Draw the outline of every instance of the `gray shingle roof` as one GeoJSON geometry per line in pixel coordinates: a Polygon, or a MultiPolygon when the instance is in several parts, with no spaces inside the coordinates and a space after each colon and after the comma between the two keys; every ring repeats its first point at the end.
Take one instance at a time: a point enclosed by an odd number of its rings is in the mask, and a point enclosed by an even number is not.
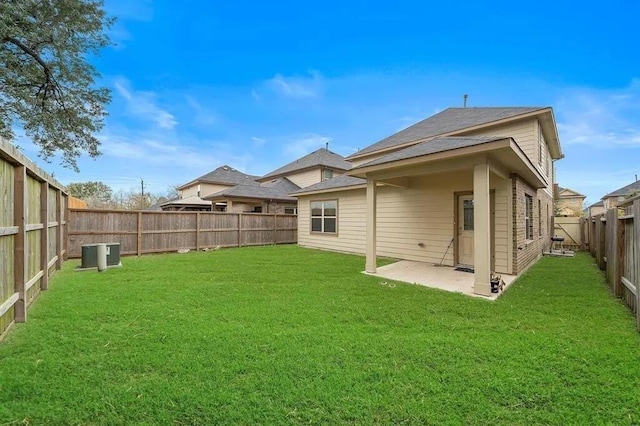
{"type": "Polygon", "coordinates": [[[367,180],[363,179],[349,176],[341,175],[328,180],[323,181],[291,193],[291,195],[295,195],[301,193],[342,188],[361,185],[366,184],[367,180]]]}
{"type": "Polygon", "coordinates": [[[628,196],[632,194],[640,191],[640,180],[632,183],[621,188],[606,195],[602,198],[628,196]]]}
{"type": "Polygon", "coordinates": [[[186,198],[180,199],[173,199],[160,204],[160,206],[171,205],[190,205],[207,206],[211,206],[211,201],[206,201],[195,195],[186,198]]]}
{"type": "Polygon", "coordinates": [[[281,178],[273,182],[261,185],[238,185],[204,197],[209,200],[214,199],[232,198],[235,197],[244,198],[263,199],[289,201],[296,201],[296,199],[288,194],[301,188],[285,178],[281,178]]]}
{"type": "Polygon", "coordinates": [[[248,175],[233,168],[227,165],[223,165],[210,172],[195,179],[186,184],[182,185],[177,189],[180,189],[195,182],[207,182],[211,183],[234,184],[232,185],[242,184],[253,185],[251,184],[259,185],[254,181],[260,177],[258,176],[248,175]]]}
{"type": "Polygon", "coordinates": [[[470,127],[513,117],[535,111],[545,109],[545,107],[474,107],[470,108],[449,108],[388,137],[353,154],[349,158],[358,155],[374,152],[381,149],[389,148],[414,141],[464,129],[470,127]]]}
{"type": "Polygon", "coordinates": [[[349,170],[351,167],[351,163],[346,161],[341,155],[332,152],[324,148],[321,148],[284,166],[277,169],[263,176],[260,180],[264,180],[271,177],[275,177],[301,170],[317,166],[322,166],[334,169],[343,170],[349,170]]]}
{"type": "Polygon", "coordinates": [[[407,147],[407,148],[396,151],[372,161],[361,165],[355,168],[360,168],[382,164],[421,156],[441,152],[482,144],[499,140],[506,139],[505,137],[489,136],[469,136],[465,137],[446,137],[438,138],[407,147]]]}

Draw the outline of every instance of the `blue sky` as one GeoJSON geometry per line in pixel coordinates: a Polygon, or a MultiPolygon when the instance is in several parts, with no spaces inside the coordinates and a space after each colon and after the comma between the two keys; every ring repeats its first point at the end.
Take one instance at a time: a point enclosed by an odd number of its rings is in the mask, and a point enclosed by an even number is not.
{"type": "Polygon", "coordinates": [[[606,193],[632,182],[640,170],[640,58],[638,54],[640,3],[636,1],[581,2],[579,9],[571,2],[446,2],[402,1],[245,2],[106,0],[107,11],[119,19],[110,33],[116,44],[92,60],[102,74],[102,82],[114,92],[105,128],[100,135],[103,155],[97,159],[81,158],[79,174],[39,160],[33,147],[24,143],[25,153],[64,183],[99,179],[117,190],[137,190],[142,178],[148,191],[160,193],[225,164],[252,174],[263,174],[330,142],[330,149],[345,156],[449,106],[461,106],[463,93],[469,93],[469,106],[553,106],[566,159],[556,162],[558,183],[584,193],[592,203],[606,193]]]}

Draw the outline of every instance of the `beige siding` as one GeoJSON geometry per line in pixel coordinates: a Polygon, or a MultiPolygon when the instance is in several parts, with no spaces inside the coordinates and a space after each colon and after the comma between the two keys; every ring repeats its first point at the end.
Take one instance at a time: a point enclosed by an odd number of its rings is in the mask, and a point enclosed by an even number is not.
{"type": "Polygon", "coordinates": [[[530,119],[506,124],[493,126],[469,132],[461,132],[459,134],[479,136],[487,136],[512,137],[531,161],[532,164],[537,165],[537,130],[537,120],[530,119]]]}
{"type": "Polygon", "coordinates": [[[491,186],[494,187],[495,217],[494,215],[495,237],[494,241],[495,247],[495,271],[499,273],[511,274],[511,260],[510,262],[511,241],[512,239],[511,234],[510,217],[511,219],[510,206],[511,182],[508,180],[496,179],[495,184],[491,186]]]}
{"type": "Polygon", "coordinates": [[[262,206],[262,202],[250,203],[243,203],[235,201],[233,201],[232,204],[230,211],[228,208],[227,212],[238,213],[253,212],[255,206],[262,206]]]}
{"type": "Polygon", "coordinates": [[[224,185],[205,183],[197,183],[185,188],[181,192],[181,198],[186,198],[190,196],[198,195],[198,187],[200,184],[200,197],[205,197],[216,193],[231,187],[235,185],[224,185]]]}
{"type": "MultiPolygon", "coordinates": [[[[472,179],[471,172],[412,178],[408,188],[400,188],[385,186],[378,186],[377,254],[381,256],[433,263],[439,263],[445,254],[444,264],[453,265],[453,246],[446,252],[453,237],[454,225],[455,192],[468,191],[472,190],[472,179]]],[[[365,189],[360,189],[316,196],[304,196],[299,199],[299,245],[331,250],[364,254],[365,248],[366,222],[365,189]],[[309,215],[310,200],[338,199],[338,235],[311,234],[310,230],[309,215]]],[[[501,181],[496,190],[496,269],[500,272],[507,272],[509,251],[508,214],[508,196],[510,189],[510,183],[501,181]]]]}
{"type": "Polygon", "coordinates": [[[299,186],[300,188],[304,188],[317,183],[321,181],[321,168],[314,168],[314,169],[293,173],[284,176],[292,182],[299,186]]]}
{"type": "MultiPolygon", "coordinates": [[[[385,155],[389,154],[391,152],[397,151],[398,149],[396,149],[391,151],[386,151],[382,153],[375,154],[366,156],[367,157],[359,158],[350,161],[353,165],[353,167],[359,166],[382,157],[385,155]]],[[[398,148],[403,149],[407,147],[405,146],[398,148]]]]}
{"type": "Polygon", "coordinates": [[[299,198],[298,207],[298,245],[306,247],[311,247],[335,251],[364,254],[365,246],[366,211],[365,202],[365,193],[364,189],[354,190],[337,192],[332,194],[322,194],[315,196],[305,196],[299,198]],[[312,234],[310,220],[310,201],[315,200],[331,200],[338,199],[338,235],[324,234],[312,234]]]}

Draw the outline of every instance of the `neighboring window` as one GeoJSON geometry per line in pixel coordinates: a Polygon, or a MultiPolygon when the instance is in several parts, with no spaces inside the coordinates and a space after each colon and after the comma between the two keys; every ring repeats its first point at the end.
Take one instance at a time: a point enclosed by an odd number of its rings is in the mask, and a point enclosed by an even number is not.
{"type": "Polygon", "coordinates": [[[321,233],[337,233],[337,200],[331,200],[327,201],[311,201],[311,231],[321,233]]]}
{"type": "Polygon", "coordinates": [[[323,169],[323,180],[328,180],[332,178],[333,178],[333,170],[331,169],[323,169]]]}
{"type": "Polygon", "coordinates": [[[539,236],[542,236],[542,213],[541,202],[542,201],[538,200],[538,224],[539,236]]]}
{"type": "Polygon", "coordinates": [[[473,200],[464,199],[463,202],[463,216],[464,214],[463,223],[463,229],[466,231],[474,231],[474,207],[473,200]]]}
{"type": "Polygon", "coordinates": [[[256,213],[262,213],[262,206],[256,206],[253,208],[253,212],[256,213]]]}
{"type": "Polygon", "coordinates": [[[525,194],[525,235],[527,240],[533,240],[533,216],[532,218],[533,210],[533,197],[525,194]]]}
{"type": "Polygon", "coordinates": [[[284,213],[287,214],[297,214],[297,208],[293,207],[285,207],[284,209],[284,213]]]}

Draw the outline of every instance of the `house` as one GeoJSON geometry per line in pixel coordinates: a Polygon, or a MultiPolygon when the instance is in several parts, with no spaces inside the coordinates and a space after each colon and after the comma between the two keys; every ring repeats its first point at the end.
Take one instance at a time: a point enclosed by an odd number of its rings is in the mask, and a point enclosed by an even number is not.
{"type": "Polygon", "coordinates": [[[227,165],[223,165],[208,173],[178,187],[180,198],[186,198],[195,195],[199,197],[221,191],[240,184],[253,184],[257,185],[256,180],[259,176],[254,176],[243,173],[227,165]]]}
{"type": "Polygon", "coordinates": [[[334,153],[325,148],[321,148],[292,162],[281,167],[257,179],[258,182],[266,182],[284,176],[299,187],[303,188],[317,183],[343,174],[352,167],[352,164],[344,159],[341,155],[334,153]]]}
{"type": "Polygon", "coordinates": [[[583,203],[586,198],[586,196],[568,188],[558,187],[558,196],[555,202],[555,216],[573,216],[577,217],[581,216],[583,209],[583,203]]]}
{"type": "Polygon", "coordinates": [[[606,195],[602,199],[604,206],[605,211],[612,208],[617,207],[620,202],[630,197],[640,193],[640,181],[636,180],[636,181],[606,195]]]}
{"type": "Polygon", "coordinates": [[[195,210],[198,204],[202,209],[210,208],[216,211],[291,214],[297,214],[297,198],[288,194],[302,188],[340,175],[351,168],[351,163],[345,161],[344,157],[330,151],[326,148],[321,148],[279,168],[261,177],[245,174],[229,166],[222,166],[179,187],[180,195],[178,202],[165,203],[160,207],[164,210],[185,210],[183,199],[191,200],[188,209],[195,210]]]}
{"type": "Polygon", "coordinates": [[[376,273],[376,256],[450,265],[464,265],[474,268],[474,294],[489,295],[491,272],[518,275],[532,265],[551,244],[554,182],[553,161],[563,158],[552,107],[509,107],[504,108],[449,108],[351,155],[346,159],[354,166],[341,176],[306,187],[291,194],[298,197],[298,243],[302,246],[338,251],[366,254],[366,273],[376,273]]]}
{"type": "Polygon", "coordinates": [[[301,188],[285,177],[280,177],[272,180],[257,184],[246,184],[238,185],[204,197],[205,199],[218,205],[223,203],[226,207],[225,211],[230,212],[276,213],[281,214],[293,214],[297,213],[297,199],[288,194],[301,188]]]}
{"type": "Polygon", "coordinates": [[[605,212],[604,203],[602,200],[599,201],[591,205],[584,210],[584,214],[587,216],[594,216],[605,212]]]}

